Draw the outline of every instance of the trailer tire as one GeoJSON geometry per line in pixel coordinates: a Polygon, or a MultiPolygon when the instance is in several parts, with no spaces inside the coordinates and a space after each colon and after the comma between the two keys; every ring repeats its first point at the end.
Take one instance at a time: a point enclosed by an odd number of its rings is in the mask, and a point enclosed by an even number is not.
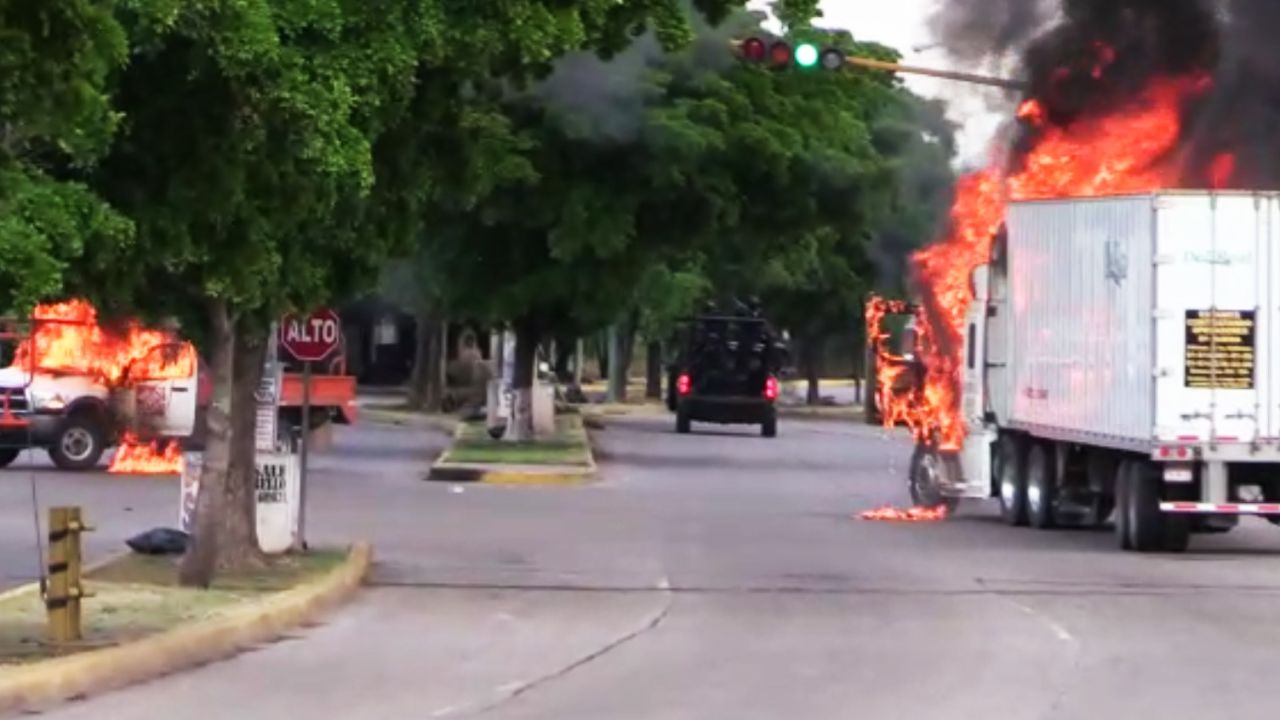
{"type": "Polygon", "coordinates": [[[1165,515],[1159,508],[1161,482],[1160,475],[1149,462],[1132,460],[1126,463],[1129,468],[1122,491],[1130,548],[1139,552],[1183,552],[1188,548],[1190,525],[1186,518],[1165,515]]]}
{"type": "Polygon", "coordinates": [[[1027,520],[1026,447],[1021,438],[1013,435],[1006,435],[999,440],[999,452],[997,487],[1002,517],[1007,524],[1014,526],[1027,525],[1027,520]]]}
{"type": "Polygon", "coordinates": [[[1115,517],[1114,528],[1119,547],[1124,550],[1129,550],[1133,549],[1131,538],[1129,506],[1130,487],[1132,483],[1131,479],[1136,463],[1132,460],[1123,460],[1116,466],[1115,495],[1115,517]]]}
{"type": "Polygon", "coordinates": [[[1049,529],[1055,525],[1056,481],[1049,445],[1042,442],[1036,442],[1031,447],[1026,459],[1026,502],[1028,522],[1032,527],[1039,529],[1049,529]]]}

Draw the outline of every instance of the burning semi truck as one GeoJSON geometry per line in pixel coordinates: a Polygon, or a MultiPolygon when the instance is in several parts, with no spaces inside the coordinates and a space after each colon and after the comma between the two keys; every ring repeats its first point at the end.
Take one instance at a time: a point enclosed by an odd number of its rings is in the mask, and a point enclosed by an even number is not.
{"type": "MultiPolygon", "coordinates": [[[[949,446],[937,427],[922,435],[909,473],[913,497],[919,504],[952,506],[958,499],[998,497],[1004,520],[1013,525],[1101,524],[1113,514],[1121,546],[1142,551],[1186,549],[1190,532],[1226,532],[1244,515],[1258,515],[1280,524],[1280,360],[1275,348],[1280,312],[1272,299],[1280,282],[1280,194],[1189,192],[1160,192],[1099,198],[1018,202],[1007,208],[1007,225],[996,237],[989,262],[974,269],[959,355],[961,443],[949,446]]],[[[913,412],[909,397],[895,394],[900,412],[913,412]]]]}

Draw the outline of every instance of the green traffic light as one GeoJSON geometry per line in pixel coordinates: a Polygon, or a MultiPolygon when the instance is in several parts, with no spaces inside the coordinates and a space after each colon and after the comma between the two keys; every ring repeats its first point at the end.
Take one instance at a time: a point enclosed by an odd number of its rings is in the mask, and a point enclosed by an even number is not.
{"type": "Polygon", "coordinates": [[[819,49],[815,45],[808,43],[803,43],[798,45],[794,53],[794,57],[797,65],[803,68],[810,68],[814,67],[819,63],[820,57],[819,49]]]}

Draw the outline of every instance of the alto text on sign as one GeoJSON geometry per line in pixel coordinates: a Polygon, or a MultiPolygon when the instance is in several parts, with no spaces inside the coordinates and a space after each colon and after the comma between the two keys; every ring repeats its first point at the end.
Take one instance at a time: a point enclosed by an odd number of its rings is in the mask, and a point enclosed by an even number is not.
{"type": "Polygon", "coordinates": [[[313,362],[322,360],[337,350],[340,342],[340,319],[334,311],[325,309],[306,316],[285,315],[280,324],[280,344],[297,360],[305,362],[313,362]]]}

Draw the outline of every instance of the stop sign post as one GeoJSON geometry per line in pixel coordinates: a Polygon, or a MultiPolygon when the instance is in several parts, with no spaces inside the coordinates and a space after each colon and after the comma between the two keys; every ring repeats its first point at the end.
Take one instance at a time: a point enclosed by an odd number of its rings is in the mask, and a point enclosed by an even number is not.
{"type": "Polygon", "coordinates": [[[310,427],[312,364],[325,359],[338,350],[340,343],[340,317],[331,309],[322,309],[305,316],[287,315],[282,318],[279,328],[279,343],[288,353],[303,364],[303,395],[300,446],[299,497],[299,523],[296,549],[306,550],[305,529],[308,450],[310,427]]]}

